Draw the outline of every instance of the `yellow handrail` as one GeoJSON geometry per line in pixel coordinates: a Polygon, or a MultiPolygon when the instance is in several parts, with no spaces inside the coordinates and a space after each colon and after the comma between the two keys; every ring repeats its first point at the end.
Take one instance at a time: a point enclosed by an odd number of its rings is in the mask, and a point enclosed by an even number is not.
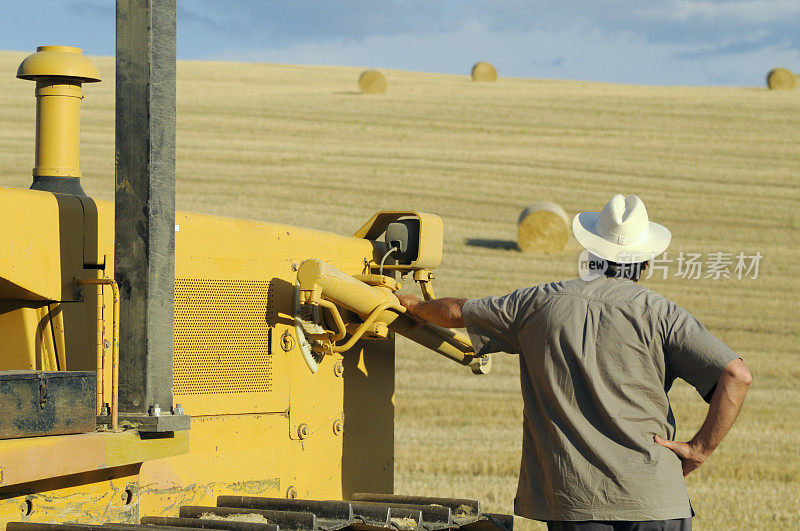
{"type": "MultiPolygon", "coordinates": [[[[118,428],[119,365],[119,353],[118,349],[119,337],[119,325],[120,301],[118,285],[114,279],[104,278],[96,279],[75,279],[76,285],[92,285],[99,286],[106,285],[111,286],[113,298],[112,337],[112,385],[111,408],[111,430],[115,432],[118,428]]],[[[99,343],[97,356],[98,400],[100,403],[105,397],[100,395],[103,391],[103,385],[102,381],[104,377],[103,356],[102,349],[103,345],[99,343]]]]}
{"type": "Polygon", "coordinates": [[[346,327],[339,311],[335,304],[325,299],[320,299],[318,304],[323,307],[328,309],[331,313],[338,329],[338,332],[330,338],[331,342],[335,342],[342,339],[346,336],[346,327]]]}
{"type": "Polygon", "coordinates": [[[345,352],[354,346],[357,341],[360,340],[363,335],[367,330],[375,321],[383,311],[390,308],[396,310],[400,313],[404,313],[405,309],[393,302],[387,301],[374,308],[369,315],[351,336],[351,338],[343,345],[333,345],[333,351],[337,353],[345,352]]]}

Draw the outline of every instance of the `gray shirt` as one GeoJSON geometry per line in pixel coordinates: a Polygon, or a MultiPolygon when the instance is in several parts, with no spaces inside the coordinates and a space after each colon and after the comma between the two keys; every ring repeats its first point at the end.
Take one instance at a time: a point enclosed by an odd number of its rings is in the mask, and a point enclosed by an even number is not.
{"type": "Polygon", "coordinates": [[[667,393],[676,377],[686,380],[708,401],[725,366],[738,356],[709,332],[695,317],[669,300],[629,280],[603,277],[587,282],[580,279],[522,288],[504,296],[468,300],[463,307],[463,318],[477,354],[501,352],[518,353],[524,409],[523,455],[514,512],[518,515],[539,520],[655,520],[684,518],[692,515],[679,458],[671,451],[653,442],[653,435],[675,439],[675,423],[667,393]]]}

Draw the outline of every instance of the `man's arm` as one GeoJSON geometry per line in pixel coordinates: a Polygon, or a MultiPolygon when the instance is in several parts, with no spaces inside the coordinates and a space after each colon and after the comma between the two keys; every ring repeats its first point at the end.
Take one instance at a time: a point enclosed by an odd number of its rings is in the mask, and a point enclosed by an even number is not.
{"type": "Polygon", "coordinates": [[[424,301],[413,295],[397,295],[400,302],[410,313],[433,324],[444,327],[451,328],[464,328],[465,324],[462,317],[462,309],[467,299],[447,298],[435,299],[424,301]]]}
{"type": "Polygon", "coordinates": [[[706,459],[712,454],[732,426],[740,410],[746,393],[751,382],[751,374],[741,359],[736,359],[729,363],[718,380],[716,388],[711,399],[707,417],[696,435],[689,442],[682,442],[666,440],[656,435],[654,438],[655,442],[671,450],[681,459],[684,476],[701,466],[706,459]]]}

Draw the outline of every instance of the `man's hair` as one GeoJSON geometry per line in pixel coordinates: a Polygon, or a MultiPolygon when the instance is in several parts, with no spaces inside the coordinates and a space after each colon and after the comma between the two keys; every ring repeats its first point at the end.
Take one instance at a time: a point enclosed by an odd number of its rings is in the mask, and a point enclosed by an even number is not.
{"type": "Polygon", "coordinates": [[[610,261],[607,261],[607,268],[604,274],[608,277],[617,278],[625,278],[637,283],[640,279],[642,274],[646,269],[648,265],[648,261],[632,263],[618,263],[610,261]]]}

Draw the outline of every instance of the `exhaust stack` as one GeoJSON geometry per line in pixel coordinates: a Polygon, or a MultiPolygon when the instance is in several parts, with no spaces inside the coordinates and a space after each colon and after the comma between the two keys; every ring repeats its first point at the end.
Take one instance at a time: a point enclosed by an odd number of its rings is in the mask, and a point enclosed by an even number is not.
{"type": "Polygon", "coordinates": [[[65,46],[40,46],[35,53],[27,57],[18,67],[17,78],[36,81],[36,129],[35,164],[31,189],[79,195],[86,195],[80,183],[81,172],[79,166],[80,106],[83,97],[81,84],[100,81],[100,74],[90,60],[84,56],[80,48],[65,46]]]}

